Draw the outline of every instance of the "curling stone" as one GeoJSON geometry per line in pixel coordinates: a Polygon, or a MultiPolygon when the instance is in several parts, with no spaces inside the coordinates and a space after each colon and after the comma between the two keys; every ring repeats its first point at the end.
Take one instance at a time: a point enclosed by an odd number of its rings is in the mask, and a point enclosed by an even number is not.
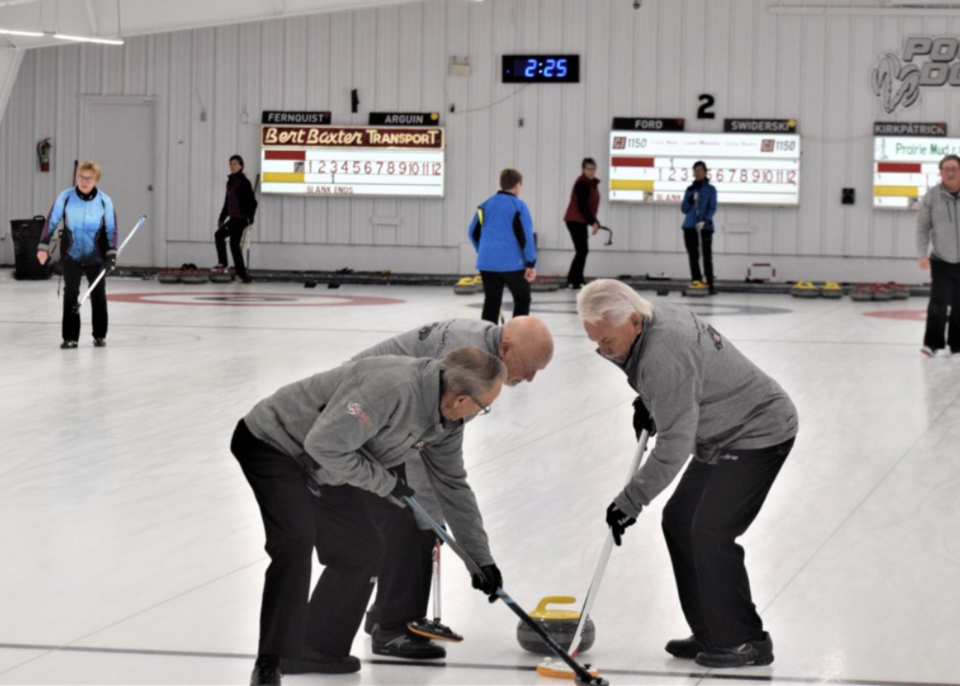
{"type": "Polygon", "coordinates": [[[873,300],[873,295],[871,289],[871,287],[865,284],[857,284],[851,293],[851,300],[859,302],[869,301],[873,300]]]}
{"type": "Polygon", "coordinates": [[[215,283],[229,283],[234,279],[234,275],[227,269],[223,268],[215,268],[210,270],[209,277],[210,282],[215,283]]]}
{"type": "Polygon", "coordinates": [[[530,288],[531,292],[553,292],[559,290],[559,284],[555,278],[547,277],[537,277],[534,281],[530,283],[530,288]]]}
{"type": "Polygon", "coordinates": [[[820,289],[815,286],[811,281],[798,281],[791,289],[791,294],[793,297],[804,298],[816,298],[820,297],[820,289]]]}
{"type": "Polygon", "coordinates": [[[892,291],[885,284],[875,283],[870,286],[873,301],[889,301],[893,299],[892,291]]]}
{"type": "Polygon", "coordinates": [[[207,275],[193,265],[192,268],[185,268],[181,270],[180,277],[180,282],[187,284],[200,284],[208,282],[207,275]]]}
{"type": "Polygon", "coordinates": [[[907,299],[911,296],[909,290],[903,285],[896,282],[888,282],[886,286],[889,290],[893,300],[900,300],[907,299]]]}
{"type": "MultiPolygon", "coordinates": [[[[576,602],[576,598],[571,596],[547,596],[542,599],[537,606],[529,615],[565,650],[569,650],[580,618],[580,613],[572,610],[548,609],[548,604],[571,604],[576,602]]],[[[542,655],[552,655],[552,652],[536,633],[521,621],[517,628],[517,639],[521,647],[526,651],[542,655]]],[[[596,634],[594,622],[588,617],[585,624],[578,654],[585,652],[594,644],[596,634]]]]}
{"type": "Polygon", "coordinates": [[[169,268],[159,272],[158,279],[159,283],[164,284],[174,284],[180,282],[180,274],[181,270],[176,268],[169,268]]]}
{"type": "Polygon", "coordinates": [[[454,287],[454,293],[460,295],[469,295],[474,294],[480,291],[482,287],[482,282],[479,281],[481,277],[462,277],[454,287]]]}
{"type": "Polygon", "coordinates": [[[694,280],[683,292],[683,295],[687,297],[707,297],[709,294],[709,289],[706,283],[694,280]]]}
{"type": "Polygon", "coordinates": [[[827,299],[838,299],[842,297],[843,293],[842,287],[836,282],[825,282],[820,291],[820,297],[827,299]]]}

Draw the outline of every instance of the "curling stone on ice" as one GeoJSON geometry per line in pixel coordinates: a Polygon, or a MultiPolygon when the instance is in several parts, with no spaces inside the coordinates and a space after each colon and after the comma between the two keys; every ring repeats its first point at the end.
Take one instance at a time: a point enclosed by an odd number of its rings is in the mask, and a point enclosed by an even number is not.
{"type": "Polygon", "coordinates": [[[187,263],[182,265],[180,273],[180,282],[187,284],[201,284],[207,282],[207,276],[198,268],[196,264],[191,263],[187,263]]]}
{"type": "Polygon", "coordinates": [[[559,289],[558,281],[554,278],[548,277],[537,277],[534,281],[530,283],[530,288],[531,292],[553,292],[559,289]]]}
{"type": "Polygon", "coordinates": [[[482,288],[482,277],[478,276],[474,277],[462,277],[454,287],[454,293],[460,295],[470,295],[479,292],[482,288]]]}
{"type": "Polygon", "coordinates": [[[791,294],[793,297],[804,298],[817,298],[821,295],[820,290],[811,281],[798,281],[791,289],[791,294]]]}
{"type": "Polygon", "coordinates": [[[228,268],[215,268],[210,270],[209,277],[210,282],[215,283],[228,283],[232,281],[234,277],[228,268]]]}
{"type": "Polygon", "coordinates": [[[698,280],[694,280],[683,292],[683,295],[687,297],[707,297],[709,294],[709,287],[704,283],[698,280]]]}
{"type": "Polygon", "coordinates": [[[181,270],[178,268],[167,268],[159,273],[158,278],[159,283],[164,284],[174,284],[180,282],[180,274],[181,270]]]}
{"type": "Polygon", "coordinates": [[[851,293],[851,300],[859,302],[870,301],[874,300],[870,285],[865,284],[857,284],[851,293]]]}
{"type": "Polygon", "coordinates": [[[827,299],[838,299],[842,297],[843,291],[839,283],[835,282],[825,282],[820,291],[820,297],[827,299]]]}
{"type": "MultiPolygon", "coordinates": [[[[542,599],[534,610],[529,613],[530,617],[537,621],[550,637],[554,639],[564,650],[569,650],[580,618],[580,613],[574,610],[556,609],[548,609],[548,604],[572,604],[576,602],[576,598],[572,596],[547,596],[542,599]]],[[[552,655],[552,652],[536,633],[521,621],[517,628],[517,639],[521,647],[526,651],[542,655],[552,655]]],[[[583,630],[579,653],[583,653],[593,645],[596,635],[595,625],[592,619],[588,616],[583,630]]]]}

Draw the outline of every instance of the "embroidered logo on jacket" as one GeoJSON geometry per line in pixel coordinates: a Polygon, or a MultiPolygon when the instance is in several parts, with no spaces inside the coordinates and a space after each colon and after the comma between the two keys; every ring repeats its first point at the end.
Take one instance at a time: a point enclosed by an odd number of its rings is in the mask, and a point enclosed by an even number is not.
{"type": "Polygon", "coordinates": [[[425,441],[419,441],[412,446],[414,450],[418,450],[419,451],[423,450],[431,445],[431,442],[425,441]]]}
{"type": "Polygon", "coordinates": [[[435,322],[421,328],[418,333],[418,337],[420,341],[424,341],[429,336],[433,329],[437,327],[439,323],[435,322]]]}
{"type": "Polygon", "coordinates": [[[722,350],[722,339],[720,335],[713,327],[708,325],[707,330],[713,341],[716,350],[722,350]]]}
{"type": "Polygon", "coordinates": [[[347,408],[347,412],[356,418],[360,424],[366,427],[373,427],[373,422],[372,420],[358,403],[353,402],[348,404],[347,408]]]}

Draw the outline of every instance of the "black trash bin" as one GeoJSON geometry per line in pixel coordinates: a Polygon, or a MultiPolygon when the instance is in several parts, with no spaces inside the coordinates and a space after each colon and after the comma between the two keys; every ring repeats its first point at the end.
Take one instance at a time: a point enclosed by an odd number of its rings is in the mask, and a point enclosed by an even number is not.
{"type": "Polygon", "coordinates": [[[11,220],[12,235],[15,253],[15,265],[14,278],[20,280],[39,280],[48,278],[53,274],[52,266],[53,260],[48,258],[47,262],[43,265],[38,262],[37,255],[38,246],[45,222],[45,217],[38,215],[30,219],[11,220]]]}

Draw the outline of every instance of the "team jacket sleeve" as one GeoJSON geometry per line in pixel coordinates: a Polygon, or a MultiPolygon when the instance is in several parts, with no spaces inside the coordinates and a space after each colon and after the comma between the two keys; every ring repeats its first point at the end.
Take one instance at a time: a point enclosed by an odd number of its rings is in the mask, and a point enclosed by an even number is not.
{"type": "Polygon", "coordinates": [[[44,251],[49,252],[49,246],[53,234],[56,230],[62,220],[65,206],[66,193],[61,193],[51,207],[50,211],[47,216],[44,227],[42,232],[38,249],[44,251]]]}
{"type": "Polygon", "coordinates": [[[679,364],[675,362],[658,368],[643,377],[643,388],[650,402],[650,410],[658,430],[656,446],[646,461],[631,481],[613,502],[624,512],[634,517],[674,480],[695,448],[699,411],[700,382],[697,374],[687,369],[684,376],[678,376],[683,372],[679,364]]]}
{"type": "Polygon", "coordinates": [[[918,258],[924,258],[929,257],[931,235],[932,229],[932,212],[929,200],[931,194],[927,193],[918,205],[917,221],[916,228],[916,238],[917,254],[918,258]]]}
{"type": "Polygon", "coordinates": [[[482,567],[494,563],[476,497],[468,482],[462,454],[463,428],[463,424],[436,443],[424,449],[421,453],[426,471],[444,515],[452,530],[455,538],[475,562],[482,567]]]}
{"type": "Polygon", "coordinates": [[[479,219],[479,215],[482,210],[479,208],[474,214],[468,230],[468,236],[475,249],[479,251],[479,244],[481,233],[481,224],[479,219]]]}
{"type": "Polygon", "coordinates": [[[367,401],[356,385],[342,384],[324,408],[304,440],[304,450],[320,467],[350,484],[383,496],[389,495],[396,483],[396,477],[378,462],[363,454],[360,449],[386,427],[386,413],[379,411],[375,404],[367,401]]]}
{"type": "Polygon", "coordinates": [[[525,244],[523,248],[524,259],[527,267],[531,268],[536,266],[537,257],[532,217],[527,205],[523,202],[519,215],[520,220],[523,230],[523,234],[525,238],[525,244]]]}
{"type": "Polygon", "coordinates": [[[684,197],[681,204],[681,212],[685,214],[689,213],[693,206],[693,200],[694,190],[692,185],[686,189],[684,197]]]}
{"type": "Polygon", "coordinates": [[[717,192],[711,185],[712,192],[706,195],[706,207],[704,212],[701,217],[701,220],[705,222],[711,222],[717,210],[717,192]]]}
{"type": "Polygon", "coordinates": [[[107,198],[104,204],[104,224],[106,235],[110,248],[115,250],[118,244],[117,215],[112,199],[107,198]]]}

